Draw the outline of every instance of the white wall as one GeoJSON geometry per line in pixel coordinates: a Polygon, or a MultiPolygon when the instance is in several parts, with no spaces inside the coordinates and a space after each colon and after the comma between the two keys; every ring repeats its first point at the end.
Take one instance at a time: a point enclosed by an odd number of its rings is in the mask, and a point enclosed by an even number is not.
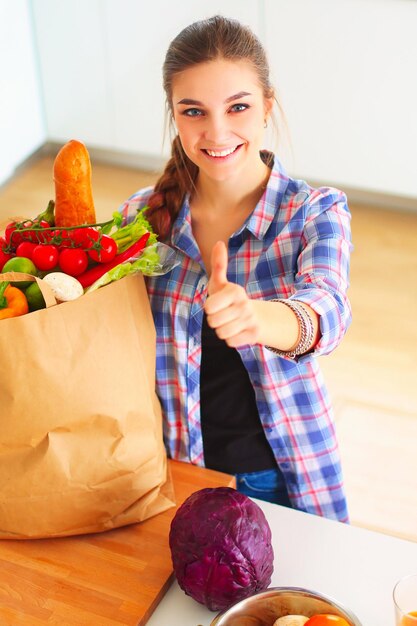
{"type": "MultiPolygon", "coordinates": [[[[285,143],[281,149],[284,162],[293,175],[332,184],[411,198],[417,200],[417,4],[414,0],[208,0],[185,0],[175,3],[165,0],[30,0],[32,6],[43,86],[47,139],[61,143],[73,137],[86,141],[88,147],[122,152],[133,157],[165,158],[168,148],[162,149],[164,102],[161,84],[161,65],[169,41],[184,26],[192,21],[218,12],[235,17],[250,25],[265,43],[270,59],[273,77],[287,117],[292,150],[285,143]]],[[[25,5],[24,0],[10,1],[6,6],[25,5]]]]}
{"type": "Polygon", "coordinates": [[[33,31],[29,7],[27,0],[0,0],[0,184],[9,178],[17,166],[45,142],[46,137],[40,92],[40,81],[37,68],[33,42],[33,31]]]}
{"type": "Polygon", "coordinates": [[[161,81],[161,70],[166,49],[171,39],[191,21],[224,11],[257,28],[258,6],[256,0],[221,0],[208,2],[204,0],[189,0],[173,3],[167,0],[62,0],[32,0],[43,81],[48,138],[54,141],[63,142],[75,137],[86,142],[90,146],[160,157],[168,152],[162,150],[164,119],[164,98],[161,81]]]}
{"type": "MultiPolygon", "coordinates": [[[[254,30],[258,30],[258,9],[257,2],[252,0],[193,0],[174,2],[163,0],[142,1],[132,0],[106,0],[110,82],[113,88],[114,125],[115,131],[113,146],[118,149],[160,156],[162,151],[164,121],[165,99],[162,87],[162,67],[166,50],[170,41],[188,24],[195,20],[210,16],[217,12],[225,12],[253,26],[254,30]],[[121,11],[121,6],[126,9],[121,11]]],[[[163,154],[168,152],[168,145],[163,154]]]]}
{"type": "Polygon", "coordinates": [[[292,170],[301,176],[379,192],[417,197],[417,2],[409,0],[274,0],[265,0],[266,27],[265,40],[274,74],[288,119],[294,153],[289,162],[292,170]]]}

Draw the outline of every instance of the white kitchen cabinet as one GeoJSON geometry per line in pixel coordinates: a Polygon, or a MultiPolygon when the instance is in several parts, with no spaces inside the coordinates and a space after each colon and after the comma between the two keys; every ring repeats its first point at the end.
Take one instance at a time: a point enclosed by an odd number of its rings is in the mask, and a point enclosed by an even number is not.
{"type": "MultiPolygon", "coordinates": [[[[166,51],[170,41],[187,25],[196,20],[212,16],[217,13],[234,17],[250,25],[256,32],[259,28],[259,17],[258,2],[253,0],[225,0],[209,3],[205,0],[184,1],[173,4],[164,0],[154,0],[150,2],[139,2],[135,0],[106,0],[106,5],[108,56],[108,75],[113,100],[114,122],[114,147],[119,150],[124,150],[161,157],[164,131],[165,101],[162,85],[162,67],[166,51]]],[[[164,154],[169,152],[168,134],[164,154]]]]}
{"type": "Polygon", "coordinates": [[[43,144],[46,137],[39,82],[39,78],[34,47],[31,17],[27,0],[0,0],[0,184],[7,180],[13,173],[15,168],[43,144]]]}
{"type": "MultiPolygon", "coordinates": [[[[169,140],[162,148],[164,129],[164,97],[162,89],[162,65],[167,46],[180,29],[191,22],[218,12],[241,20],[259,34],[268,51],[274,81],[286,115],[288,130],[278,146],[278,152],[292,175],[349,188],[399,197],[410,205],[417,199],[417,178],[415,174],[417,158],[417,2],[408,0],[234,0],[186,0],[176,3],[165,0],[27,0],[32,3],[39,54],[47,134],[47,140],[61,143],[71,138],[83,140],[90,148],[103,148],[117,159],[126,154],[134,165],[136,156],[140,165],[162,163],[169,152],[169,140]]],[[[270,128],[267,147],[276,148],[270,128]]]]}
{"type": "Polygon", "coordinates": [[[417,3],[406,0],[306,0],[265,0],[265,39],[275,80],[281,94],[290,132],[292,152],[288,151],[289,165],[295,174],[312,179],[377,192],[417,198],[417,3]]]}
{"type": "MultiPolygon", "coordinates": [[[[52,141],[61,142],[77,137],[89,146],[156,157],[163,157],[164,97],[162,87],[162,63],[170,40],[185,26],[193,21],[220,12],[237,18],[248,24],[256,31],[258,27],[258,2],[250,0],[225,0],[208,3],[204,0],[187,1],[175,4],[162,0],[147,2],[139,0],[44,0],[32,0],[42,73],[48,137],[52,141]]],[[[170,151],[167,143],[164,154],[170,151]]]]}
{"type": "Polygon", "coordinates": [[[111,86],[108,77],[108,64],[106,30],[105,2],[101,0],[33,0],[33,11],[41,72],[48,140],[62,142],[74,138],[99,147],[111,147],[114,142],[114,131],[111,86]]]}

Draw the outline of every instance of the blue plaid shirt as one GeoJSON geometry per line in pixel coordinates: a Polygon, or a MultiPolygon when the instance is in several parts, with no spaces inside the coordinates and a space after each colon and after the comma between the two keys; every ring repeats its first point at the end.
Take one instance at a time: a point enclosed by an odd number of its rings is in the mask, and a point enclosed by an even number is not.
{"type": "MultiPolygon", "coordinates": [[[[237,349],[247,370],[255,392],[261,423],[286,482],[288,492],[294,508],[346,522],[348,517],[331,406],[316,356],[329,353],[339,344],[351,320],[351,311],[347,296],[351,244],[350,217],[345,195],[334,188],[313,189],[306,182],[289,178],[276,157],[269,182],[261,199],[242,227],[231,236],[228,243],[228,279],[243,286],[252,299],[291,298],[309,304],[320,316],[321,339],[313,352],[294,359],[278,356],[261,344],[245,345],[237,349]]],[[[200,393],[201,333],[204,303],[207,297],[208,277],[191,228],[189,201],[187,197],[172,229],[170,245],[178,252],[179,265],[166,275],[148,278],[147,286],[157,334],[156,385],[164,416],[164,436],[168,454],[171,458],[203,466],[204,460],[200,416],[200,393]]],[[[126,221],[132,220],[137,210],[145,205],[153,188],[146,188],[133,195],[121,208],[126,221]]]]}

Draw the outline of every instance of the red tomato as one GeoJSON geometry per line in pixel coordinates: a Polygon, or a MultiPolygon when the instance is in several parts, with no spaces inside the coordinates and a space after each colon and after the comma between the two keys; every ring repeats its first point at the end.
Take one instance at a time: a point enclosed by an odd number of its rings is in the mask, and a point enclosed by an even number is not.
{"type": "Polygon", "coordinates": [[[44,228],[49,228],[50,226],[50,224],[45,220],[40,220],[39,222],[35,222],[35,225],[44,228]]]}
{"type": "Polygon", "coordinates": [[[74,229],[72,232],[70,231],[69,235],[72,241],[78,246],[84,249],[89,249],[100,238],[100,234],[95,228],[91,227],[86,227],[84,228],[74,229]]]}
{"type": "Polygon", "coordinates": [[[38,243],[47,243],[51,237],[51,231],[47,230],[33,230],[33,227],[44,229],[45,228],[49,228],[49,223],[43,219],[39,222],[34,222],[29,220],[23,223],[19,223],[19,229],[28,229],[18,233],[14,232],[17,226],[16,222],[12,222],[7,225],[5,231],[5,236],[7,243],[11,243],[12,247],[16,247],[23,241],[38,243]]]}
{"type": "Polygon", "coordinates": [[[60,269],[65,273],[75,277],[83,273],[86,269],[88,265],[88,255],[84,250],[77,248],[65,248],[60,252],[58,261],[60,269]]]}
{"type": "Polygon", "coordinates": [[[100,249],[92,249],[88,251],[88,253],[91,259],[97,262],[105,263],[113,260],[117,253],[117,244],[114,239],[107,235],[103,235],[99,241],[100,249]]]}
{"type": "Polygon", "coordinates": [[[26,241],[24,241],[19,244],[16,249],[16,256],[23,257],[30,259],[32,259],[33,252],[35,247],[37,247],[37,244],[32,242],[26,241]]]}
{"type": "MultiPolygon", "coordinates": [[[[31,240],[40,243],[49,243],[53,235],[53,231],[49,230],[42,231],[36,230],[38,231],[30,231],[31,240]]],[[[36,222],[32,224],[38,228],[45,228],[49,229],[50,226],[48,222],[44,220],[39,221],[41,222],[36,222]]]]}
{"type": "Polygon", "coordinates": [[[47,271],[53,269],[57,265],[58,261],[59,255],[57,247],[53,245],[43,244],[39,244],[34,247],[32,255],[32,260],[35,265],[39,270],[43,271],[47,271]]]}
{"type": "Polygon", "coordinates": [[[20,233],[13,236],[13,234],[16,229],[16,222],[11,222],[6,226],[5,231],[5,237],[7,244],[11,244],[14,247],[18,245],[22,240],[20,233]]]}
{"type": "Polygon", "coordinates": [[[48,231],[52,234],[50,235],[52,240],[53,237],[54,243],[59,249],[73,246],[72,240],[70,236],[71,231],[64,229],[55,229],[51,231],[48,231]]]}
{"type": "Polygon", "coordinates": [[[2,270],[3,266],[12,256],[12,255],[4,251],[3,249],[7,244],[6,240],[2,237],[0,237],[0,271],[2,270]]]}
{"type": "Polygon", "coordinates": [[[305,626],[349,626],[349,623],[342,617],[336,615],[330,614],[318,614],[311,617],[305,624],[305,626]]]}
{"type": "Polygon", "coordinates": [[[19,223],[18,229],[28,229],[24,232],[16,233],[13,237],[13,241],[14,245],[22,241],[26,241],[37,242],[37,239],[35,234],[31,227],[33,226],[33,222],[27,221],[23,223],[19,223]]]}

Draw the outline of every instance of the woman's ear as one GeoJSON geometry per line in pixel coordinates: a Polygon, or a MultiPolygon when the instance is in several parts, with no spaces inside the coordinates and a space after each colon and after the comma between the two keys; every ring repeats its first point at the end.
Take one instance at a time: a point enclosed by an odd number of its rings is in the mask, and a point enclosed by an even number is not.
{"type": "Polygon", "coordinates": [[[272,96],[264,98],[264,117],[265,121],[267,121],[272,111],[274,104],[275,100],[273,94],[272,96]]]}

